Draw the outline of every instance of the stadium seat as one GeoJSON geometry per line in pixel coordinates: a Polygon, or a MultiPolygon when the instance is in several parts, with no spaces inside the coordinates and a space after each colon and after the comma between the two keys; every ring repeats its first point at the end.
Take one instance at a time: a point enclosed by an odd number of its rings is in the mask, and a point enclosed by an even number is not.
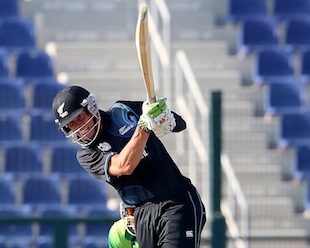
{"type": "Polygon", "coordinates": [[[23,80],[13,79],[6,78],[8,79],[0,79],[0,110],[3,112],[20,110],[23,111],[26,109],[26,103],[25,86],[23,80]]]}
{"type": "Polygon", "coordinates": [[[0,180],[0,204],[1,206],[8,205],[15,205],[16,203],[16,193],[15,182],[13,178],[9,175],[3,174],[5,175],[1,175],[0,180]]]}
{"type": "MultiPolygon", "coordinates": [[[[71,218],[77,217],[78,213],[74,207],[64,206],[51,206],[47,205],[39,208],[36,211],[37,214],[42,217],[73,217],[71,218]]],[[[49,224],[40,224],[39,229],[39,236],[52,236],[54,231],[54,229],[53,225],[49,224]]],[[[69,235],[72,236],[77,236],[78,234],[77,224],[72,224],[69,228],[69,235]]]]}
{"type": "Polygon", "coordinates": [[[9,69],[9,64],[8,62],[9,58],[8,54],[4,49],[0,49],[0,78],[5,78],[9,77],[10,72],[9,69]]]}
{"type": "MultiPolygon", "coordinates": [[[[6,238],[10,237],[13,238],[14,236],[23,237],[31,237],[33,233],[32,232],[32,224],[0,224],[0,237],[4,237],[6,238]]],[[[0,216],[23,217],[28,217],[32,215],[31,209],[29,207],[25,206],[0,206],[0,216]]]]}
{"type": "Polygon", "coordinates": [[[77,160],[76,155],[77,152],[80,147],[71,145],[72,144],[60,144],[53,146],[51,149],[51,167],[50,172],[52,173],[56,173],[63,177],[66,177],[72,175],[81,175],[90,176],[88,172],[79,164],[77,160]]]}
{"type": "Polygon", "coordinates": [[[92,218],[101,217],[106,217],[110,219],[113,218],[115,219],[113,221],[107,220],[107,222],[102,224],[96,224],[90,223],[86,224],[85,229],[85,234],[87,237],[94,236],[100,237],[105,236],[107,236],[109,230],[114,221],[118,220],[120,217],[119,211],[115,211],[115,212],[109,210],[103,205],[99,206],[90,206],[84,209],[83,214],[88,217],[92,218]]]}
{"type": "Polygon", "coordinates": [[[307,107],[306,102],[306,85],[302,82],[297,79],[290,80],[276,80],[268,82],[265,92],[264,97],[264,108],[265,114],[270,116],[274,116],[292,112],[305,111],[307,107]]]}
{"type": "Polygon", "coordinates": [[[79,247],[84,248],[108,248],[109,246],[108,239],[105,234],[101,234],[101,237],[97,237],[93,236],[89,237],[86,237],[78,243],[79,247]]]}
{"type": "Polygon", "coordinates": [[[24,49],[32,49],[36,47],[36,39],[34,27],[32,21],[20,18],[12,18],[4,20],[0,23],[0,48],[7,49],[10,53],[14,53],[24,49]]]}
{"type": "Polygon", "coordinates": [[[262,49],[257,52],[254,60],[253,71],[253,85],[259,85],[264,84],[271,80],[277,79],[277,80],[286,78],[290,77],[294,77],[295,67],[293,61],[293,54],[292,54],[283,48],[277,47],[279,48],[270,48],[262,49]]]}
{"type": "Polygon", "coordinates": [[[53,62],[51,58],[45,51],[38,49],[30,49],[32,50],[20,51],[20,52],[16,54],[16,69],[15,76],[18,77],[24,78],[29,80],[32,78],[49,78],[54,77],[54,71],[53,62]]]}
{"type": "Polygon", "coordinates": [[[292,18],[288,20],[287,19],[287,24],[285,32],[285,44],[291,48],[293,52],[301,52],[306,49],[310,47],[310,15],[308,16],[300,16],[292,18]]]}
{"type": "Polygon", "coordinates": [[[31,82],[32,90],[32,102],[31,107],[37,109],[51,109],[51,104],[54,98],[58,92],[66,87],[65,85],[61,84],[56,81],[53,82],[55,83],[48,83],[44,80],[40,81],[39,79],[35,84],[32,80],[32,84],[31,82]]]}
{"type": "Polygon", "coordinates": [[[292,177],[295,179],[299,180],[303,180],[309,178],[310,174],[310,146],[304,145],[300,145],[302,146],[296,146],[295,151],[296,149],[296,152],[293,165],[292,168],[292,177]]]}
{"type": "Polygon", "coordinates": [[[254,17],[244,20],[240,25],[239,37],[238,42],[238,50],[239,54],[244,54],[256,52],[261,48],[274,47],[278,46],[279,41],[278,26],[277,22],[274,18],[263,16],[257,16],[259,17],[254,17]]]}
{"type": "Polygon", "coordinates": [[[228,0],[228,4],[227,23],[236,23],[241,22],[249,17],[260,15],[267,15],[266,2],[265,0],[257,0],[253,1],[243,0],[228,0]]]}
{"type": "Polygon", "coordinates": [[[14,176],[18,177],[24,175],[38,173],[43,173],[43,165],[44,167],[42,152],[41,147],[37,143],[31,142],[25,143],[16,143],[12,145],[6,147],[5,152],[5,157],[4,170],[6,173],[10,173],[14,176]]]}
{"type": "Polygon", "coordinates": [[[57,124],[55,124],[54,120],[55,118],[52,112],[53,111],[41,110],[43,111],[37,110],[31,110],[30,112],[29,110],[30,124],[30,133],[29,137],[30,141],[36,141],[46,145],[61,142],[67,142],[67,139],[66,139],[64,134],[59,130],[57,124]]]}
{"type": "Polygon", "coordinates": [[[280,20],[286,20],[297,15],[309,15],[310,13],[310,8],[309,1],[307,0],[293,0],[295,1],[289,0],[273,0],[273,15],[280,20]]]}
{"type": "Polygon", "coordinates": [[[49,206],[55,205],[59,206],[62,202],[61,193],[61,180],[54,175],[31,175],[22,177],[22,185],[23,183],[22,191],[23,205],[29,205],[34,212],[39,207],[43,205],[51,205],[49,206]]]}
{"type": "Polygon", "coordinates": [[[279,134],[277,143],[279,148],[293,147],[299,145],[306,145],[310,144],[310,111],[304,111],[306,112],[290,113],[281,115],[280,121],[279,134]]]}
{"type": "Polygon", "coordinates": [[[300,72],[301,76],[305,81],[310,82],[310,49],[303,51],[301,55],[301,67],[300,72]]]}
{"type": "Polygon", "coordinates": [[[1,0],[0,3],[0,21],[4,18],[16,17],[20,16],[19,4],[19,0],[1,0]]]}
{"type": "Polygon", "coordinates": [[[68,185],[68,204],[75,206],[80,209],[82,209],[90,205],[98,205],[102,207],[106,207],[107,197],[106,192],[105,183],[96,179],[90,177],[82,176],[72,176],[67,179],[68,185]]]}
{"type": "Polygon", "coordinates": [[[21,142],[23,139],[23,133],[22,129],[23,117],[24,116],[19,113],[18,114],[12,113],[0,113],[0,127],[1,125],[0,132],[0,143],[7,142],[17,142],[15,141],[21,142]]]}

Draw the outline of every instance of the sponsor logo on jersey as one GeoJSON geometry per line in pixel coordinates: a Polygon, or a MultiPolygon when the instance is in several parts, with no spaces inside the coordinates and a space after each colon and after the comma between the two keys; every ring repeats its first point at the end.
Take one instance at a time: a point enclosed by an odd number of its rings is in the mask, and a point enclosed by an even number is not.
{"type": "Polygon", "coordinates": [[[104,152],[106,152],[110,150],[111,150],[111,145],[110,144],[106,142],[103,142],[97,145],[99,146],[96,147],[99,147],[97,148],[104,152]]]}
{"type": "Polygon", "coordinates": [[[194,237],[194,233],[193,230],[187,230],[186,233],[186,237],[189,238],[193,238],[194,237]]]}
{"type": "Polygon", "coordinates": [[[125,125],[123,126],[119,129],[119,133],[120,135],[124,135],[125,134],[133,128],[134,128],[134,125],[130,125],[130,126],[125,125]]]}

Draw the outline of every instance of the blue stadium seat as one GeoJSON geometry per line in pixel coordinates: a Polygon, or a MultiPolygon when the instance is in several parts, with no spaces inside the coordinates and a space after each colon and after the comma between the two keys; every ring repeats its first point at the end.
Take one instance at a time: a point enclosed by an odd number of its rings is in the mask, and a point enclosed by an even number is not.
{"type": "Polygon", "coordinates": [[[310,82],[310,49],[303,51],[301,55],[301,66],[300,73],[302,77],[305,81],[310,82]]]}
{"type": "Polygon", "coordinates": [[[297,15],[309,15],[310,13],[310,8],[309,1],[307,0],[293,0],[295,1],[289,0],[273,0],[273,15],[280,20],[286,20],[297,15]]]}
{"type": "Polygon", "coordinates": [[[103,205],[99,206],[90,206],[84,209],[83,214],[88,217],[92,218],[101,217],[114,218],[114,220],[112,221],[107,221],[106,223],[100,224],[87,223],[85,226],[85,234],[87,237],[94,236],[100,237],[105,236],[107,237],[108,232],[110,228],[114,221],[118,220],[120,217],[119,211],[110,211],[103,205]]]}
{"type": "MultiPolygon", "coordinates": [[[[74,207],[66,206],[51,206],[47,205],[39,208],[36,211],[37,214],[42,217],[71,217],[73,218],[78,216],[78,212],[77,211],[74,207]]],[[[54,231],[54,229],[53,225],[49,224],[45,224],[41,223],[39,227],[39,236],[52,236],[54,231]]],[[[78,234],[77,224],[71,224],[69,228],[69,233],[67,233],[71,236],[77,236],[78,234]]]]}
{"type": "Polygon", "coordinates": [[[299,180],[303,180],[309,178],[310,174],[310,146],[304,145],[299,145],[301,146],[296,146],[296,152],[293,165],[292,168],[292,177],[295,179],[299,180]]]}
{"type": "Polygon", "coordinates": [[[294,77],[295,70],[295,66],[293,62],[293,54],[289,52],[283,48],[278,47],[276,48],[268,48],[259,50],[256,55],[254,62],[253,75],[252,74],[253,80],[253,85],[259,85],[264,84],[271,80],[278,79],[276,80],[283,79],[290,77],[294,77]]]}
{"type": "Polygon", "coordinates": [[[306,100],[306,85],[298,79],[294,79],[290,80],[276,80],[268,82],[265,92],[264,97],[264,110],[266,115],[274,116],[292,112],[304,111],[307,109],[306,100]]]}
{"type": "Polygon", "coordinates": [[[60,144],[53,146],[51,149],[51,167],[50,172],[52,173],[56,173],[63,177],[67,177],[71,175],[81,175],[90,176],[88,172],[79,164],[77,160],[76,155],[77,152],[80,147],[71,145],[72,144],[60,144]]]}
{"type": "Polygon", "coordinates": [[[310,48],[310,15],[308,16],[298,16],[287,20],[287,24],[285,32],[285,44],[291,48],[293,52],[301,52],[306,49],[310,48]]]}
{"type": "Polygon", "coordinates": [[[54,69],[53,62],[50,56],[44,51],[40,49],[30,49],[32,50],[20,51],[20,52],[16,54],[16,70],[15,75],[16,77],[20,77],[30,80],[28,79],[35,78],[50,78],[54,77],[54,69]]]}
{"type": "Polygon", "coordinates": [[[20,111],[18,110],[24,111],[26,108],[26,103],[25,86],[23,80],[13,79],[6,78],[8,79],[0,79],[0,110],[3,112],[10,111],[20,111]]]}
{"type": "Polygon", "coordinates": [[[283,114],[280,119],[280,123],[278,139],[277,143],[279,148],[293,147],[299,145],[310,145],[310,112],[308,111],[303,112],[283,114]]]}
{"type": "Polygon", "coordinates": [[[50,205],[50,206],[54,205],[58,206],[62,204],[61,191],[61,180],[54,175],[30,175],[22,177],[22,182],[23,186],[22,189],[23,205],[29,205],[35,212],[38,207],[46,205],[50,205]]]}
{"type": "Polygon", "coordinates": [[[82,209],[90,205],[98,205],[104,208],[106,206],[107,198],[106,191],[106,187],[105,183],[96,179],[90,177],[82,176],[72,176],[67,179],[68,185],[68,204],[75,206],[80,209],[82,209]]]}
{"type": "Polygon", "coordinates": [[[5,78],[9,77],[10,73],[8,59],[9,61],[9,57],[8,54],[4,49],[0,49],[0,78],[5,78]]]}
{"type": "Polygon", "coordinates": [[[102,236],[100,237],[96,237],[94,236],[90,237],[86,237],[78,243],[79,247],[84,248],[107,248],[109,247],[108,238],[104,236],[106,234],[102,234],[102,236]]]}
{"type": "MultiPolygon", "coordinates": [[[[17,236],[22,237],[31,237],[33,233],[32,230],[32,224],[0,224],[0,237],[4,237],[6,238],[10,237],[12,238],[17,236]]],[[[0,206],[0,216],[5,216],[24,217],[28,217],[32,215],[31,209],[29,207],[25,206],[0,206]]]]}
{"type": "Polygon", "coordinates": [[[61,84],[56,81],[53,83],[48,82],[48,83],[44,80],[38,80],[35,84],[32,80],[31,87],[32,85],[32,102],[31,106],[32,108],[41,109],[51,109],[51,104],[54,98],[58,92],[66,87],[65,85],[61,84]]]}
{"type": "Polygon", "coordinates": [[[229,0],[228,2],[227,17],[227,22],[230,23],[236,23],[241,22],[249,17],[261,15],[267,15],[266,1],[264,0],[257,0],[253,1],[243,0],[229,0]]]}
{"type": "Polygon", "coordinates": [[[0,20],[4,18],[15,17],[21,16],[20,15],[19,4],[19,0],[1,0],[0,3],[0,20]]]}
{"type": "Polygon", "coordinates": [[[12,113],[0,113],[0,127],[1,125],[0,132],[0,143],[13,142],[17,142],[15,141],[21,142],[23,139],[23,133],[22,129],[23,117],[24,116],[19,113],[16,114],[12,113]]]}
{"type": "Polygon", "coordinates": [[[0,204],[1,206],[8,205],[15,205],[16,203],[16,187],[14,179],[9,175],[3,174],[5,175],[1,175],[0,180],[0,204]]]}
{"type": "Polygon", "coordinates": [[[54,121],[55,117],[52,111],[42,110],[31,110],[33,111],[29,111],[30,121],[30,138],[29,136],[30,141],[36,141],[46,145],[61,142],[67,142],[67,139],[66,139],[64,134],[60,131],[54,121]]]}
{"type": "Polygon", "coordinates": [[[2,239],[0,239],[0,248],[29,248],[29,247],[31,244],[32,243],[28,243],[23,240],[18,240],[15,238],[16,239],[8,238],[4,239],[6,238],[2,239]]]}
{"type": "Polygon", "coordinates": [[[11,174],[16,177],[25,175],[30,174],[38,173],[39,174],[43,173],[43,169],[44,165],[42,152],[41,148],[37,143],[33,142],[29,142],[25,143],[16,143],[12,145],[7,146],[5,150],[5,156],[4,171],[11,174]]]}
{"type": "Polygon", "coordinates": [[[14,53],[24,49],[32,49],[36,47],[36,36],[34,27],[32,21],[30,20],[19,18],[9,18],[0,22],[0,48],[6,48],[9,52],[14,53]]]}
{"type": "Polygon", "coordinates": [[[278,27],[278,23],[274,18],[265,16],[259,16],[255,17],[249,18],[243,21],[240,25],[239,37],[238,42],[238,52],[242,54],[252,53],[256,52],[261,48],[274,47],[278,46],[279,40],[278,27]]]}

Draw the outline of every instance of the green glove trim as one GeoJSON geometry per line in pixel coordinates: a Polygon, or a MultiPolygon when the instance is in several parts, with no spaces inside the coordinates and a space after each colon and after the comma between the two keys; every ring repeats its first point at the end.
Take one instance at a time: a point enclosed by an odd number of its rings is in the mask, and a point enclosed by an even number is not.
{"type": "Polygon", "coordinates": [[[147,133],[151,133],[151,130],[148,129],[147,125],[143,120],[139,119],[138,123],[138,127],[139,125],[140,127],[143,131],[147,133]]]}
{"type": "Polygon", "coordinates": [[[156,118],[158,116],[163,112],[166,110],[167,106],[165,102],[166,102],[165,99],[164,101],[160,101],[153,103],[150,107],[148,111],[148,113],[152,118],[156,118]]]}

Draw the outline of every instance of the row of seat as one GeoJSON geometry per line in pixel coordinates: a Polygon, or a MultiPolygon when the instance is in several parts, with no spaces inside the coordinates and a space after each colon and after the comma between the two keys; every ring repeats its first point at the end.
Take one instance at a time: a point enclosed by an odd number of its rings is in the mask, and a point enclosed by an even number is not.
{"type": "Polygon", "coordinates": [[[12,55],[5,49],[0,47],[0,76],[5,78],[9,77],[18,78],[23,78],[29,80],[36,78],[53,78],[55,73],[52,59],[44,50],[36,48],[29,49],[20,51],[13,55],[12,55]],[[14,64],[10,63],[10,61],[14,61],[14,64]]]}
{"type": "Polygon", "coordinates": [[[82,211],[85,208],[96,206],[106,210],[107,204],[107,189],[103,181],[95,180],[89,175],[73,175],[67,176],[64,180],[58,173],[51,173],[47,175],[32,173],[33,174],[28,173],[18,177],[18,179],[11,174],[2,176],[0,178],[0,196],[1,194],[0,202],[1,206],[20,206],[22,205],[30,207],[31,211],[36,212],[39,208],[47,205],[61,208],[61,206],[74,206],[78,211],[82,211]]]}
{"type": "Polygon", "coordinates": [[[238,32],[237,49],[239,54],[244,56],[244,55],[255,52],[261,48],[271,47],[275,47],[280,45],[284,47],[288,50],[294,52],[301,52],[306,49],[310,49],[310,16],[304,16],[302,15],[293,17],[284,24],[280,25],[276,18],[272,16],[264,17],[266,16],[258,16],[245,19],[242,23],[240,23],[238,32]]]}
{"type": "Polygon", "coordinates": [[[308,0],[271,0],[271,9],[269,9],[269,4],[268,0],[257,0],[253,1],[243,0],[228,0],[227,17],[227,23],[240,23],[245,19],[253,16],[262,15],[266,16],[271,15],[275,16],[277,19],[282,21],[288,19],[297,14],[308,15],[310,14],[310,5],[308,0]]]}
{"type": "Polygon", "coordinates": [[[78,174],[79,175],[87,175],[88,173],[81,167],[76,158],[76,153],[79,148],[80,147],[69,144],[56,143],[56,145],[48,147],[43,147],[37,142],[29,142],[25,143],[16,143],[5,145],[0,148],[2,157],[0,167],[2,172],[8,174],[13,174],[16,178],[20,175],[35,173],[40,173],[44,174],[51,173],[58,173],[62,176],[78,174]]]}
{"type": "Polygon", "coordinates": [[[24,111],[32,109],[47,109],[51,110],[51,107],[53,99],[59,91],[66,87],[65,85],[60,83],[56,79],[52,78],[38,79],[34,79],[27,81],[21,78],[0,78],[0,85],[1,89],[0,94],[0,111],[5,112],[15,110],[24,111]]]}
{"type": "Polygon", "coordinates": [[[293,53],[288,51],[284,48],[278,46],[271,48],[272,47],[260,48],[255,55],[252,72],[252,81],[254,85],[268,84],[269,81],[276,79],[286,79],[289,77],[295,78],[298,77],[307,83],[310,81],[310,49],[305,51],[301,54],[300,61],[301,68],[298,72],[297,67],[295,61],[295,57],[293,53]]]}

